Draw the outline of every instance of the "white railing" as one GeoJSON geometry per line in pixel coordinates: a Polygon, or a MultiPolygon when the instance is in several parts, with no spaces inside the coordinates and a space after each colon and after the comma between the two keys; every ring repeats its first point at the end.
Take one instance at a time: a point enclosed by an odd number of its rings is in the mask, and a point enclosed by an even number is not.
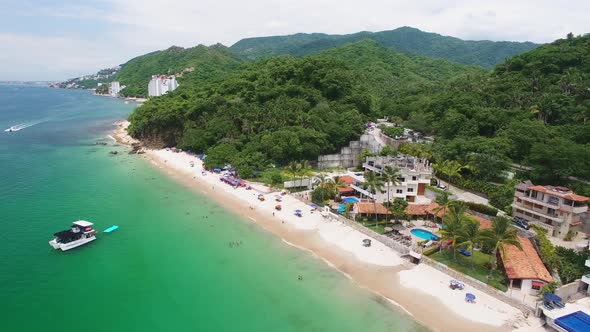
{"type": "Polygon", "coordinates": [[[354,189],[356,191],[372,199],[374,199],[374,195],[368,191],[357,186],[358,185],[352,184],[349,186],[354,189]]]}

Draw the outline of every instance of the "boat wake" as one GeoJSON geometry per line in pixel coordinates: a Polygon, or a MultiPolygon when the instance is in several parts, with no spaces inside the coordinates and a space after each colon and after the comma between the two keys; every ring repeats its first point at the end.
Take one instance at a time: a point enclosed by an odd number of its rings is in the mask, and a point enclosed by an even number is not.
{"type": "Polygon", "coordinates": [[[19,124],[12,126],[4,130],[6,132],[14,132],[19,131],[26,128],[33,126],[42,122],[44,121],[37,121],[35,122],[34,122],[19,124]]]}

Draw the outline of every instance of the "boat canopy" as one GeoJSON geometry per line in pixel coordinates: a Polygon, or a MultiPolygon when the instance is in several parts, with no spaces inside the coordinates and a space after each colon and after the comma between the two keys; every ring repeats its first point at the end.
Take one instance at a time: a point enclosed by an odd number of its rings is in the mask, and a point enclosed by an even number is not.
{"type": "Polygon", "coordinates": [[[82,220],[78,220],[78,221],[73,222],[73,224],[82,227],[89,227],[93,226],[93,223],[86,221],[82,220]]]}
{"type": "Polygon", "coordinates": [[[60,242],[65,243],[70,242],[79,238],[80,238],[81,234],[82,233],[74,233],[70,230],[65,230],[60,232],[54,233],[54,236],[58,238],[60,242]]]}

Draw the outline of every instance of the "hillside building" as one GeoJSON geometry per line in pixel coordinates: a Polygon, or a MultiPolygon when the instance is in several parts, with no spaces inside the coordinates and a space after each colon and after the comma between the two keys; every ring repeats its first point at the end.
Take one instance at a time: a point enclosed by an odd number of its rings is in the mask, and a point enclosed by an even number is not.
{"type": "Polygon", "coordinates": [[[400,175],[397,184],[391,183],[390,184],[384,183],[383,190],[373,194],[364,185],[365,179],[363,174],[354,174],[350,176],[355,180],[350,186],[363,197],[374,199],[378,202],[382,203],[388,200],[392,201],[397,198],[401,198],[409,202],[424,203],[431,202],[424,195],[426,187],[430,182],[432,175],[432,169],[428,160],[424,158],[419,158],[406,155],[399,155],[391,157],[367,157],[362,166],[365,172],[372,171],[380,175],[385,167],[389,166],[397,169],[400,175]]]}
{"type": "Polygon", "coordinates": [[[175,76],[159,75],[153,75],[148,85],[148,96],[153,97],[160,96],[165,94],[176,89],[179,85],[176,80],[175,76]]]}
{"type": "Polygon", "coordinates": [[[587,203],[590,198],[576,194],[569,189],[564,187],[554,186],[546,186],[534,185],[529,181],[517,185],[512,206],[513,210],[513,216],[522,218],[530,223],[538,225],[548,230],[549,235],[563,239],[570,230],[577,230],[577,227],[582,224],[581,216],[588,211],[588,207],[587,203]]]}
{"type": "Polygon", "coordinates": [[[119,81],[114,81],[110,83],[109,88],[109,95],[113,97],[118,97],[119,94],[122,89],[126,87],[125,86],[121,86],[119,81]]]}

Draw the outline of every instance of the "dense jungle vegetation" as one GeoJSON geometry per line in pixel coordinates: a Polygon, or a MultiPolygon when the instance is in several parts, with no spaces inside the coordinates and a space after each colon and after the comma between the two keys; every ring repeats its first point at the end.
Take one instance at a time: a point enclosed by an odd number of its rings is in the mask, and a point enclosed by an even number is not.
{"type": "Polygon", "coordinates": [[[533,49],[540,45],[528,42],[516,42],[470,41],[423,31],[410,27],[402,27],[392,30],[377,32],[367,32],[367,31],[344,35],[331,35],[319,33],[307,34],[302,33],[285,36],[259,37],[243,39],[231,46],[232,50],[249,59],[256,59],[267,56],[284,55],[305,56],[324,50],[341,46],[345,44],[365,40],[372,40],[383,46],[404,54],[411,55],[418,54],[431,57],[446,59],[458,63],[470,65],[476,65],[487,68],[491,68],[510,57],[533,49]]]}
{"type": "MultiPolygon", "coordinates": [[[[184,80],[180,88],[168,95],[150,100],[130,117],[132,134],[155,145],[164,146],[176,145],[197,152],[206,152],[220,163],[229,162],[250,171],[263,169],[271,165],[281,166],[292,160],[315,160],[319,154],[333,152],[361,134],[365,121],[385,116],[402,123],[406,127],[437,136],[434,145],[414,147],[414,153],[429,155],[439,166],[440,175],[465,181],[502,182],[502,174],[514,163],[531,166],[533,171],[527,175],[540,182],[559,183],[570,176],[590,178],[590,59],[590,36],[576,37],[570,35],[566,38],[511,58],[490,71],[423,56],[408,56],[386,48],[369,39],[299,58],[284,56],[266,58],[252,63],[232,64],[231,68],[203,74],[207,79],[184,80]]],[[[195,67],[195,74],[208,69],[195,67]]]]}

